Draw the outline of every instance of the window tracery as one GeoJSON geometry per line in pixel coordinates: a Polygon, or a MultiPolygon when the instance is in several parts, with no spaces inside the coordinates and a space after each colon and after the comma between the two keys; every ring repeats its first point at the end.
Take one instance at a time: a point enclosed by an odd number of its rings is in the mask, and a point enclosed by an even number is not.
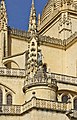
{"type": "Polygon", "coordinates": [[[7,96],[7,105],[12,105],[12,96],[13,95],[9,94],[7,96]]]}

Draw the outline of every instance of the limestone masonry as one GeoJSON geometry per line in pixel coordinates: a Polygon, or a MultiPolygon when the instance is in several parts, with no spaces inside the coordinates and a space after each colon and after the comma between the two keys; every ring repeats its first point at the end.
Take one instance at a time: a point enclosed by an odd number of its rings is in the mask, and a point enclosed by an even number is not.
{"type": "Polygon", "coordinates": [[[23,31],[9,27],[8,26],[8,21],[6,8],[5,1],[1,0],[0,5],[0,120],[77,120],[77,0],[48,0],[48,1],[44,8],[42,12],[42,15],[38,14],[38,22],[36,22],[36,12],[34,2],[34,0],[32,0],[32,2],[30,14],[28,31],[23,31]]]}

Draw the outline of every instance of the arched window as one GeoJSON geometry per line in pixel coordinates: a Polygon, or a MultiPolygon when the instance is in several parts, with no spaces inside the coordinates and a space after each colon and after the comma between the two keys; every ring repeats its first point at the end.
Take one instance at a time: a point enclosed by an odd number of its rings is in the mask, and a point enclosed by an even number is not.
{"type": "Polygon", "coordinates": [[[2,108],[3,96],[2,90],[0,88],[0,112],[2,112],[2,108]]]}
{"type": "Polygon", "coordinates": [[[77,98],[75,98],[74,101],[74,109],[77,110],[77,98]]]}
{"type": "Polygon", "coordinates": [[[7,105],[12,105],[12,97],[9,93],[7,96],[7,105]]]}
{"type": "Polygon", "coordinates": [[[3,98],[2,91],[0,88],[0,105],[2,105],[3,98]]]}
{"type": "Polygon", "coordinates": [[[63,95],[62,97],[62,101],[63,103],[67,103],[68,101],[68,95],[63,95]]]}

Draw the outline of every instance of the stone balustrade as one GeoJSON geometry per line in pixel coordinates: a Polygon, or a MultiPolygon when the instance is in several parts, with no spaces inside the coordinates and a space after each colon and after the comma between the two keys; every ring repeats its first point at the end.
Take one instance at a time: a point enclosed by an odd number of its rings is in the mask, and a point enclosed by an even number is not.
{"type": "Polygon", "coordinates": [[[22,113],[23,113],[34,107],[34,101],[36,100],[32,99],[26,103],[25,104],[21,106],[21,109],[22,113]]]}
{"type": "Polygon", "coordinates": [[[0,76],[15,76],[16,78],[16,76],[20,77],[24,77],[25,75],[25,70],[23,69],[10,69],[4,68],[0,68],[0,76]]]}
{"type": "MultiPolygon", "coordinates": [[[[49,36],[44,36],[40,35],[38,36],[40,41],[40,44],[46,43],[58,45],[65,49],[66,49],[66,46],[71,42],[72,42],[73,39],[77,37],[77,32],[76,32],[67,39],[62,41],[63,40],[59,39],[52,37],[52,38],[49,36]]],[[[11,31],[11,35],[14,35],[27,38],[30,38],[31,35],[30,32],[28,32],[16,29],[12,28],[10,29],[11,31]]]]}
{"type": "Polygon", "coordinates": [[[43,36],[41,35],[39,36],[40,42],[50,43],[48,44],[54,44],[62,46],[64,46],[64,42],[60,39],[59,39],[52,37],[52,38],[49,36],[43,36]]]}
{"type": "Polygon", "coordinates": [[[66,111],[71,110],[71,108],[70,103],[66,104],[67,103],[54,102],[49,100],[39,99],[35,97],[33,97],[29,102],[25,103],[22,107],[22,113],[32,108],[40,109],[51,110],[55,111],[66,112],[66,111]]]}
{"type": "MultiPolygon", "coordinates": [[[[28,85],[34,83],[51,83],[56,84],[56,80],[58,82],[62,82],[72,84],[77,85],[77,77],[70,76],[61,74],[53,73],[46,73],[46,78],[44,77],[40,77],[37,79],[36,77],[32,79],[31,78],[27,80],[29,81],[25,81],[24,84],[28,85]]],[[[25,70],[23,69],[12,69],[2,68],[1,66],[0,71],[0,76],[8,76],[21,77],[25,77],[26,75],[25,70]]]]}
{"type": "Polygon", "coordinates": [[[55,79],[48,78],[46,74],[44,75],[46,76],[39,76],[35,77],[35,76],[32,78],[27,78],[24,82],[24,88],[23,89],[25,90],[30,87],[39,85],[43,85],[44,87],[44,85],[48,86],[46,85],[51,86],[52,86],[52,85],[57,88],[57,83],[55,79]]]}
{"type": "MultiPolygon", "coordinates": [[[[75,38],[77,38],[77,32],[76,32],[70,36],[66,41],[66,45],[67,45],[73,41],[74,41],[75,38]]],[[[76,41],[76,40],[75,39],[75,41],[76,41]]]]}
{"type": "MultiPolygon", "coordinates": [[[[40,42],[51,43],[49,44],[54,44],[58,45],[63,46],[63,41],[61,39],[53,38],[52,38],[48,36],[44,36],[40,35],[38,36],[40,41],[40,42]]],[[[11,34],[13,35],[22,36],[20,37],[30,38],[31,34],[28,32],[16,29],[12,28],[11,29],[11,34]]]]}
{"type": "Polygon", "coordinates": [[[72,110],[71,118],[72,117],[77,119],[77,111],[76,110],[72,110]]]}
{"type": "Polygon", "coordinates": [[[21,112],[21,106],[15,106],[11,105],[13,106],[2,105],[1,107],[0,105],[0,114],[20,114],[21,112]]]}
{"type": "Polygon", "coordinates": [[[28,111],[29,110],[33,108],[40,109],[49,110],[63,112],[67,112],[67,111],[72,109],[69,107],[69,105],[70,103],[67,104],[65,103],[54,102],[49,100],[39,99],[35,97],[34,96],[31,100],[22,105],[17,105],[19,106],[15,105],[17,106],[13,105],[9,106],[5,105],[0,106],[0,114],[23,114],[23,113],[28,111]]]}
{"type": "Polygon", "coordinates": [[[25,31],[20,30],[12,28],[11,29],[11,34],[14,35],[15,35],[28,38],[30,37],[30,33],[25,31]]]}
{"type": "Polygon", "coordinates": [[[77,120],[77,110],[73,110],[75,109],[71,110],[70,110],[66,112],[66,115],[70,117],[71,118],[75,118],[77,120]]]}
{"type": "Polygon", "coordinates": [[[44,76],[39,77],[35,78],[37,77],[32,78],[28,78],[28,79],[24,81],[24,86],[27,86],[25,87],[30,86],[31,86],[35,84],[35,85],[39,84],[43,85],[41,84],[45,85],[43,84],[52,84],[56,86],[57,84],[57,82],[63,83],[67,83],[75,85],[77,85],[77,77],[70,76],[61,74],[53,73],[46,73],[46,76],[42,77],[44,76]]]}
{"type": "Polygon", "coordinates": [[[48,110],[53,110],[54,112],[54,110],[63,112],[61,111],[67,111],[68,106],[67,108],[68,105],[65,103],[61,103],[50,101],[40,99],[42,100],[38,99],[36,99],[36,107],[38,108],[42,108],[43,109],[44,108],[48,110]]]}
{"type": "Polygon", "coordinates": [[[51,77],[49,78],[54,79],[58,82],[67,83],[75,85],[77,85],[77,77],[70,76],[61,74],[52,73],[48,74],[50,73],[47,73],[47,77],[51,77]]]}

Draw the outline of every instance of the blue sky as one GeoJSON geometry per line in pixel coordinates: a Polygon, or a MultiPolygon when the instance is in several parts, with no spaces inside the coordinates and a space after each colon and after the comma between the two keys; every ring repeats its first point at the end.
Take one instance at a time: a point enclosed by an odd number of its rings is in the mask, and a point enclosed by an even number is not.
{"type": "MultiPolygon", "coordinates": [[[[17,28],[23,30],[27,30],[28,26],[29,18],[30,13],[31,3],[32,0],[5,0],[6,4],[7,11],[8,17],[8,25],[14,28],[17,28]]],[[[42,13],[42,9],[43,9],[47,1],[48,0],[35,0],[35,6],[37,15],[38,13],[42,13]]]]}

